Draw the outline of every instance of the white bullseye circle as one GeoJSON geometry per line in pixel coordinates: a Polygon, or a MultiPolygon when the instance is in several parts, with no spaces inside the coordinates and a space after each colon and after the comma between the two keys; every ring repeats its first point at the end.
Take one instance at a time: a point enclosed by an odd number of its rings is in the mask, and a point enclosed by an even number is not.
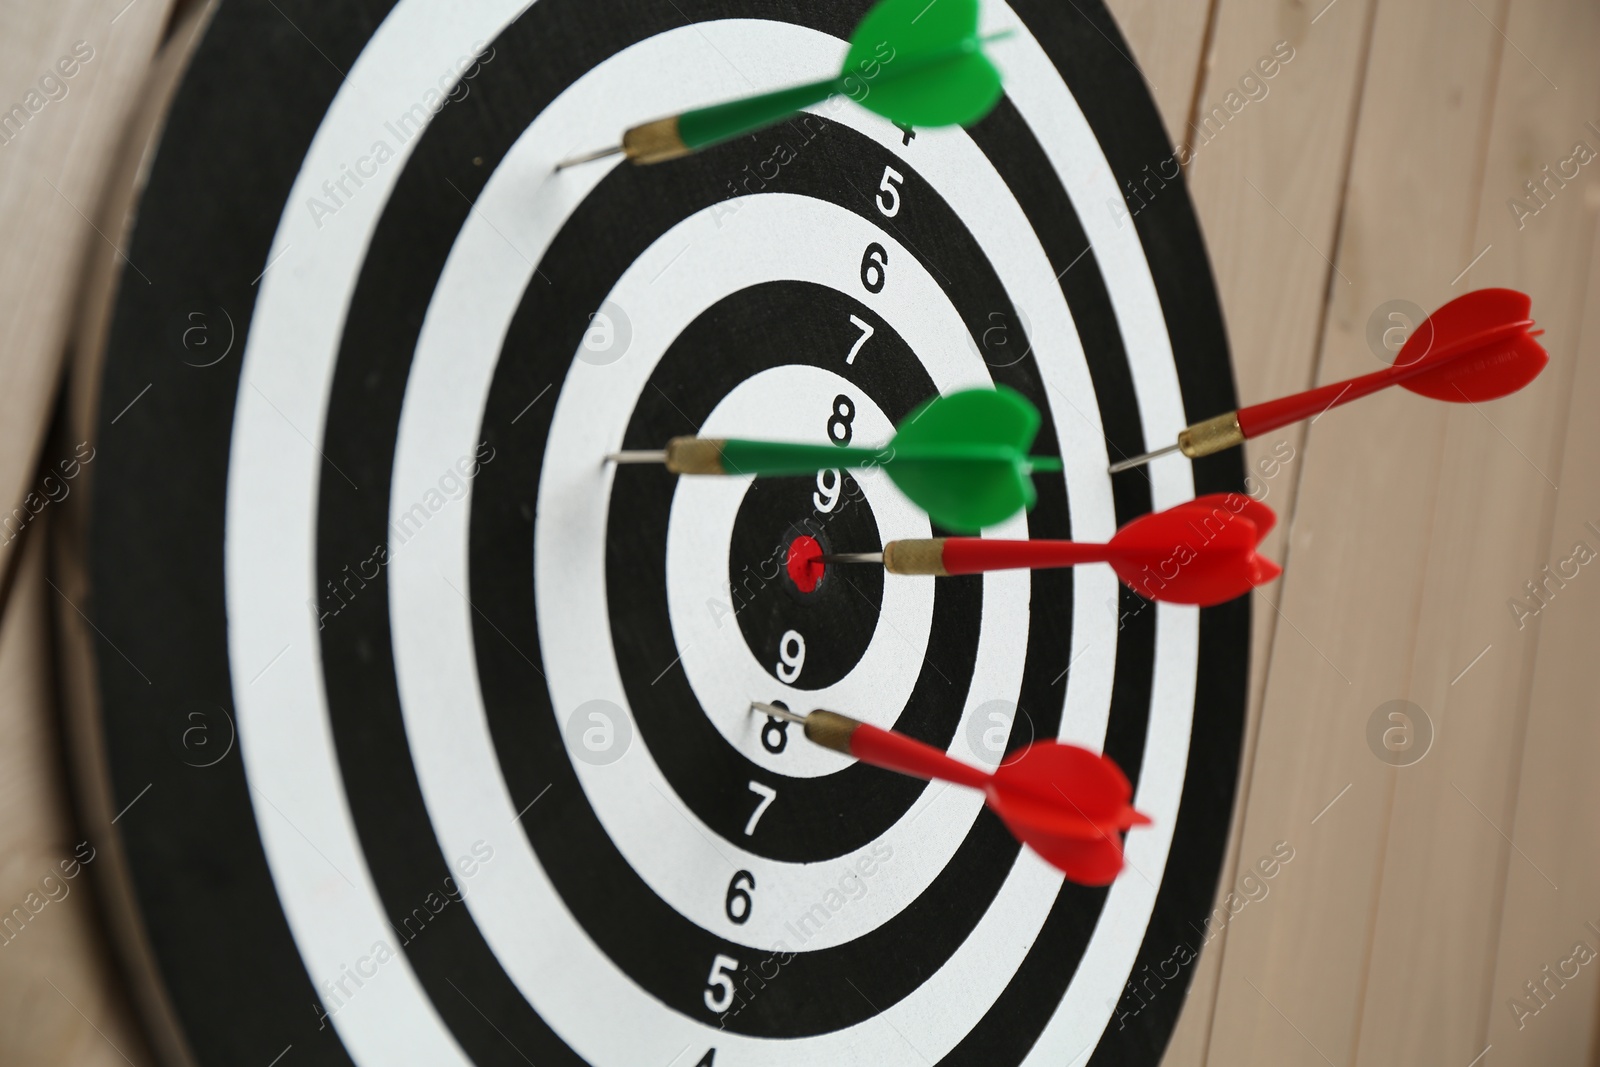
{"type": "MultiPolygon", "coordinates": [[[[315,983],[385,942],[396,955],[331,1021],[358,1064],[467,1062],[393,939],[349,814],[327,718],[315,617],[304,605],[317,591],[315,528],[320,458],[299,427],[320,438],[345,314],[374,227],[405,160],[405,151],[320,233],[300,207],[324,175],[367,148],[381,123],[416,99],[422,77],[500,30],[527,6],[516,0],[450,6],[400,0],[369,43],[325,117],[288,201],[246,343],[229,470],[226,534],[228,633],[242,759],[253,790],[274,802],[256,809],[261,839],[292,934],[315,983]]],[[[1005,990],[1051,909],[1060,876],[1025,852],[967,941],[910,996],[856,1025],[796,1042],[743,1037],[667,1009],[601,954],[561,901],[520,831],[489,740],[476,682],[466,556],[467,506],[444,510],[391,566],[392,622],[405,725],[440,848],[451,857],[487,838],[501,856],[469,886],[466,906],[513,981],[558,1034],[588,1061],[606,1067],[670,1061],[685,1049],[716,1046],[730,1063],[918,1064],[948,1053],[1005,990]]],[[[839,61],[844,46],[830,37],[787,24],[730,19],[685,27],[636,44],[583,76],[532,123],[490,181],[456,243],[419,337],[399,438],[390,499],[405,502],[477,444],[478,420],[509,319],[548,240],[605,173],[604,165],[550,177],[552,162],[601,131],[709,101],[801,81],[839,61]],[[758,70],[731,72],[719,55],[766,56],[758,70]]],[[[1115,520],[1093,387],[1055,274],[1010,191],[962,131],[921,131],[913,149],[902,149],[899,130],[857,110],[829,114],[902,155],[956,208],[1033,324],[1033,345],[1063,449],[1074,533],[1086,540],[1109,537],[1115,520]]],[[[1163,874],[1187,762],[1199,613],[1159,606],[1150,720],[1136,803],[1157,821],[1128,839],[1131,874],[1113,886],[1085,955],[1027,1062],[1063,1063],[1096,1041],[1139,948],[1163,874]]],[[[1006,6],[989,4],[983,31],[1016,30],[1005,55],[1010,99],[1039,139],[1091,237],[1126,345],[1146,440],[1171,439],[1186,421],[1160,306],[1135,228],[1120,228],[1099,207],[1120,194],[1091,131],[1048,57],[1006,6]]],[[[1061,736],[1097,748],[1104,735],[1116,646],[1114,578],[1090,568],[1076,583],[1061,736]]],[[[574,425],[559,462],[590,464],[586,482],[547,463],[540,504],[603,531],[609,480],[595,462],[621,435],[574,425]]],[[[926,816],[905,839],[904,868],[886,867],[881,898],[903,900],[977,809],[951,792],[918,802],[926,816]]],[[[600,644],[562,648],[548,628],[562,625],[574,606],[544,601],[567,546],[542,522],[536,593],[546,664],[577,659],[615,671],[602,603],[581,621],[600,644]]],[[[637,354],[663,349],[671,315],[636,315],[622,284],[612,296],[633,316],[633,352],[611,366],[575,363],[558,405],[586,391],[584,376],[611,388],[637,354]]],[[[924,360],[950,360],[939,388],[988,380],[959,330],[912,347],[924,360]]],[[[647,766],[626,757],[581,779],[597,810],[636,789],[647,766]],[[600,783],[626,764],[628,782],[600,783]]],[[[1167,507],[1193,495],[1190,466],[1177,457],[1151,467],[1154,507],[1167,507]]],[[[676,901],[722,889],[680,861],[655,888],[688,915],[703,905],[676,901]]],[[[890,320],[908,341],[948,309],[943,297],[919,302],[912,321],[890,320]]],[[[558,714],[599,695],[552,671],[551,689],[558,714]]],[[[629,273],[659,273],[679,250],[658,242],[629,273]]],[[[822,228],[853,239],[862,219],[836,208],[822,228]]],[[[729,233],[761,219],[763,195],[733,220],[729,233]]],[[[740,285],[757,280],[741,261],[728,269],[740,285]]],[[[580,589],[602,601],[603,570],[580,589]]],[[[1026,616],[1026,576],[1011,597],[1026,616]]]]}

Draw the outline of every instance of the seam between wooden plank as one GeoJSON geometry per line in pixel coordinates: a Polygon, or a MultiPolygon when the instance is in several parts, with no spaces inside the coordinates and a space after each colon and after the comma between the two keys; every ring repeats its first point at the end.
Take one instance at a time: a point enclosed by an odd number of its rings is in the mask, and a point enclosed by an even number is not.
{"type": "MultiPolygon", "coordinates": [[[[1339,204],[1335,217],[1335,241],[1325,279],[1320,312],[1313,340],[1314,350],[1308,387],[1316,385],[1326,349],[1325,334],[1329,317],[1330,293],[1342,242],[1356,138],[1360,125],[1369,71],[1378,0],[1368,6],[1366,27],[1363,33],[1356,94],[1350,114],[1343,157],[1339,204]]],[[[1266,715],[1265,696],[1272,669],[1279,623],[1275,621],[1268,627],[1263,655],[1265,662],[1258,683],[1254,682],[1246,703],[1258,709],[1253,722],[1246,723],[1246,748],[1252,753],[1251,766],[1242,769],[1242,779],[1232,833],[1239,835],[1233,865],[1222,884],[1231,884],[1243,851],[1242,838],[1244,820],[1252,792],[1255,759],[1259,758],[1259,734],[1266,715]]],[[[1222,978],[1225,972],[1228,943],[1225,931],[1218,946],[1217,985],[1218,995],[1213,997],[1205,1027],[1205,1039],[1202,1049],[1202,1067],[1209,1067],[1222,978]]],[[[1293,530],[1306,474],[1303,461],[1283,523],[1283,569],[1288,571],[1293,548],[1293,530]]],[[[1301,432],[1301,455],[1309,455],[1309,427],[1301,432]]],[[[1375,915],[1370,927],[1375,927],[1375,915]]]]}
{"type": "MultiPolygon", "coordinates": [[[[1201,39],[1200,58],[1197,64],[1191,92],[1191,101],[1186,113],[1186,125],[1182,132],[1186,139],[1195,128],[1203,97],[1204,87],[1212,66],[1218,20],[1218,11],[1222,0],[1210,0],[1205,27],[1201,39]]],[[[1189,164],[1179,163],[1186,173],[1196,156],[1191,151],[1189,164]]]]}
{"type": "MultiPolygon", "coordinates": [[[[1501,846],[1497,900],[1492,912],[1493,918],[1486,933],[1489,938],[1485,955],[1484,1009],[1481,1015],[1480,1041],[1487,1042],[1495,993],[1494,982],[1498,969],[1509,874],[1512,861],[1528,731],[1531,717],[1531,700],[1537,672],[1543,621],[1537,615],[1526,639],[1519,682],[1510,777],[1505,797],[1509,812],[1502,812],[1505,843],[1501,846]]],[[[1583,279],[1575,289],[1575,313],[1573,318],[1580,326],[1563,391],[1568,400],[1560,408],[1560,423],[1553,433],[1558,446],[1555,468],[1558,480],[1556,490],[1548,494],[1538,542],[1547,552],[1553,543],[1559,500],[1559,485],[1564,477],[1578,353],[1586,332],[1583,324],[1591,318],[1583,314],[1596,254],[1596,225],[1589,215],[1586,243],[1591,252],[1585,263],[1583,279]]]]}

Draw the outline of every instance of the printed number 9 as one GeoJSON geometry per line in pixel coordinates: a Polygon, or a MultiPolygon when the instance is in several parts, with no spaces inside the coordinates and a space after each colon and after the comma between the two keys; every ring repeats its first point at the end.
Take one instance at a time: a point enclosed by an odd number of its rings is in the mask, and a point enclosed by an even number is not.
{"type": "Polygon", "coordinates": [[[780,660],[775,666],[776,674],[780,680],[786,684],[794,684],[803,670],[806,654],[805,640],[801,634],[794,630],[787,630],[780,639],[779,654],[780,660]]]}
{"type": "Polygon", "coordinates": [[[817,473],[817,489],[813,496],[813,502],[817,511],[824,514],[831,513],[837,505],[842,491],[842,476],[839,469],[825,469],[817,473]]]}

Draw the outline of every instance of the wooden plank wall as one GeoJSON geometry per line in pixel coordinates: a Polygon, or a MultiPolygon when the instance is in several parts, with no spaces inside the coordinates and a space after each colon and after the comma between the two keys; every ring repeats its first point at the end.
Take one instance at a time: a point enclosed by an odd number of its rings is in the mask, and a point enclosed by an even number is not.
{"type": "MultiPolygon", "coordinates": [[[[1192,147],[1187,177],[1212,253],[1245,402],[1376,369],[1367,322],[1381,303],[1402,298],[1428,309],[1469,288],[1502,284],[1532,291],[1553,365],[1528,391],[1490,405],[1446,407],[1396,392],[1252,445],[1250,459],[1282,524],[1267,546],[1289,569],[1259,600],[1241,803],[1218,900],[1281,841],[1295,857],[1204,949],[1166,1062],[1173,1064],[1600,1065],[1600,965],[1552,981],[1580,941],[1599,949],[1600,841],[1600,656],[1600,565],[1544,587],[1547,604],[1519,619],[1507,603],[1572,558],[1578,541],[1600,552],[1600,363],[1579,355],[1600,342],[1596,163],[1568,182],[1545,179],[1583,142],[1600,152],[1600,12],[1583,0],[1110,0],[1174,140],[1192,147]],[[1382,703],[1403,698],[1420,706],[1434,738],[1425,759],[1403,768],[1382,763],[1368,746],[1368,722],[1382,703]],[[1202,123],[1281,41],[1294,55],[1239,113],[1202,123]],[[1529,198],[1526,181],[1543,181],[1541,202],[1529,198]],[[1515,217],[1509,199],[1538,208],[1515,217]]],[[[0,1],[0,100],[15,98],[79,38],[93,42],[97,59],[0,156],[0,215],[9,221],[0,257],[0,490],[18,500],[32,477],[86,242],[106,241],[87,223],[172,4],[0,1]]],[[[85,892],[66,899],[0,957],[0,1063],[145,1063],[85,892]]],[[[74,844],[49,721],[39,626],[51,593],[34,558],[20,568],[16,607],[1,630],[0,898],[19,897],[74,844]]]]}
{"type": "Polygon", "coordinates": [[[1595,1064],[1600,983],[1587,966],[1563,985],[1540,969],[1570,969],[1577,941],[1600,949],[1600,873],[1596,638],[1600,631],[1600,582],[1564,581],[1537,616],[1518,617],[1507,604],[1584,542],[1600,551],[1600,485],[1591,463],[1600,453],[1593,403],[1600,399],[1600,370],[1579,355],[1599,338],[1594,214],[1600,191],[1587,177],[1546,184],[1542,204],[1523,187],[1573,156],[1576,141],[1600,151],[1600,72],[1592,57],[1600,14],[1579,0],[1315,0],[1314,4],[1216,0],[1207,17],[1164,22],[1141,0],[1112,0],[1138,58],[1156,85],[1202,70],[1183,129],[1172,94],[1156,91],[1171,132],[1184,142],[1257,56],[1286,39],[1296,55],[1270,86],[1197,151],[1187,173],[1212,252],[1245,401],[1377,369],[1366,326],[1379,304],[1403,298],[1429,309],[1470,288],[1504,284],[1532,292],[1553,365],[1528,391],[1489,405],[1443,406],[1396,392],[1280,438],[1295,456],[1265,485],[1284,522],[1272,545],[1289,570],[1258,606],[1253,692],[1238,824],[1218,899],[1278,841],[1289,841],[1296,859],[1206,947],[1167,1062],[1171,1064],[1595,1064]],[[1412,766],[1387,766],[1368,748],[1367,723],[1382,703],[1414,701],[1433,728],[1432,749],[1412,766]],[[1511,211],[1516,196],[1538,213],[1511,211]]]}

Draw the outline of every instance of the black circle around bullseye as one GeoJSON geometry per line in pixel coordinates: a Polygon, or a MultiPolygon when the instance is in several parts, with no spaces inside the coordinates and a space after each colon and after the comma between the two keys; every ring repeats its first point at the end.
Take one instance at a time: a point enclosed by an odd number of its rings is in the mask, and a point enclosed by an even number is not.
{"type": "MultiPolygon", "coordinates": [[[[820,777],[787,777],[749,759],[710,722],[681,660],[685,639],[669,609],[665,548],[674,533],[683,482],[641,465],[616,470],[607,524],[607,599],[618,672],[643,740],[677,800],[713,832],[763,856],[790,862],[820,862],[866,846],[905,815],[925,786],[858,763],[820,777]],[[745,835],[747,783],[765,775],[786,801],[763,816],[761,834],[745,835]]],[[[742,384],[770,370],[808,368],[818,384],[791,398],[823,434],[834,397],[842,391],[898,423],[935,388],[925,369],[892,325],[854,297],[811,282],[781,281],[749,286],[712,303],[679,332],[640,391],[621,444],[663,440],[698,427],[742,384]],[[845,365],[854,314],[875,326],[873,357],[845,365]]],[[[950,579],[936,585],[926,648],[901,647],[918,661],[915,681],[895,727],[940,748],[948,745],[960,720],[977,652],[982,583],[974,579],[950,579]]],[[[767,534],[752,526],[750,556],[760,558],[789,533],[818,488],[816,477],[755,479],[744,493],[741,506],[766,509],[767,534]],[[774,505],[752,502],[774,492],[774,505]]],[[[762,607],[771,615],[772,665],[782,662],[777,645],[790,630],[808,642],[813,630],[831,624],[775,580],[762,607]]],[[[746,640],[732,606],[739,600],[731,587],[727,598],[689,606],[707,624],[746,640]]],[[[851,511],[851,548],[878,545],[876,519],[851,511]]],[[[827,598],[860,595],[834,571],[827,598]]],[[[877,627],[880,594],[863,623],[877,627]]],[[[988,292],[990,284],[972,277],[967,290],[988,292]]],[[[776,694],[761,687],[747,698],[767,699],[776,694]]],[[[977,265],[962,268],[963,274],[988,273],[977,265]]],[[[727,531],[739,529],[738,510],[727,531]]],[[[789,662],[800,659],[791,641],[789,662]]]]}
{"type": "Polygon", "coordinates": [[[857,665],[877,631],[885,578],[881,567],[829,565],[822,579],[810,593],[801,591],[787,573],[786,558],[791,544],[802,535],[813,537],[827,553],[846,545],[875,548],[881,543],[877,524],[860,484],[848,471],[840,473],[838,491],[822,493],[823,481],[797,478],[755,479],[735,518],[729,549],[728,572],[735,616],[750,652],[777,681],[798,689],[817,690],[840,681],[857,665]]]}

